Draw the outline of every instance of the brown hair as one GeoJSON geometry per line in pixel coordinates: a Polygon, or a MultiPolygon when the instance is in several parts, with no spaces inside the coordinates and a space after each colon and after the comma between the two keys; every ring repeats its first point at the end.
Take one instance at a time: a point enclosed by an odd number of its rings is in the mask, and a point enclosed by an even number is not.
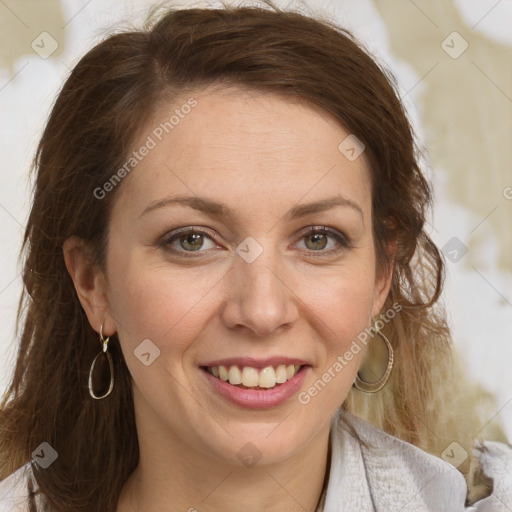
{"type": "Polygon", "coordinates": [[[342,406],[399,437],[438,455],[454,439],[471,453],[473,417],[469,410],[464,428],[454,418],[447,387],[439,385],[439,378],[450,383],[451,361],[449,332],[441,309],[434,306],[442,289],[443,260],[423,226],[432,195],[418,164],[413,133],[398,97],[392,76],[374,61],[349,32],[327,21],[319,21],[291,11],[284,12],[272,5],[273,9],[250,7],[214,9],[169,10],[146,29],[113,34],[88,52],[74,68],[58,96],[37,149],[35,161],[36,179],[33,203],[25,235],[24,289],[17,320],[23,326],[14,376],[0,411],[0,477],[4,477],[30,459],[33,449],[45,440],[59,452],[58,461],[45,471],[36,471],[37,481],[49,504],[57,511],[114,511],[123,485],[138,463],[138,447],[130,376],[115,335],[110,343],[117,385],[105,400],[92,401],[87,388],[88,371],[99,346],[96,332],[89,325],[63,261],[62,244],[72,234],[86,241],[98,266],[104,263],[108,223],[115,190],[99,201],[93,191],[102,186],[124,163],[138,131],[160,102],[212,84],[243,87],[269,93],[301,98],[333,116],[338,122],[364,142],[372,177],[373,224],[380,271],[388,264],[385,248],[396,239],[392,286],[385,308],[397,303],[403,310],[386,327],[397,357],[391,380],[382,392],[368,396],[353,389],[342,406]]]}

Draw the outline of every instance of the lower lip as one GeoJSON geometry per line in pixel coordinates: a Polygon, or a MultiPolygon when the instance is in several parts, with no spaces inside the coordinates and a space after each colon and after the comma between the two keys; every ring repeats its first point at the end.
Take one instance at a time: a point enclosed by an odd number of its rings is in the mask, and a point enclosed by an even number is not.
{"type": "Polygon", "coordinates": [[[238,406],[253,409],[264,409],[278,406],[282,404],[298,393],[311,366],[303,366],[293,378],[281,384],[267,390],[244,388],[240,388],[213,376],[207,370],[200,369],[210,383],[215,391],[232,403],[238,406]]]}

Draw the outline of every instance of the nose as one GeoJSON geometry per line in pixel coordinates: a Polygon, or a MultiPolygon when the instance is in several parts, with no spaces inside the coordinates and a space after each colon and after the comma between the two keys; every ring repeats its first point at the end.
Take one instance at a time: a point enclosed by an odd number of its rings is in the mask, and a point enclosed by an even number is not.
{"type": "Polygon", "coordinates": [[[279,256],[270,251],[265,250],[257,259],[249,263],[236,254],[226,285],[227,289],[227,299],[222,314],[224,324],[231,329],[247,330],[260,337],[272,335],[279,331],[291,327],[299,317],[298,298],[293,290],[293,282],[285,268],[279,261],[279,256]]]}

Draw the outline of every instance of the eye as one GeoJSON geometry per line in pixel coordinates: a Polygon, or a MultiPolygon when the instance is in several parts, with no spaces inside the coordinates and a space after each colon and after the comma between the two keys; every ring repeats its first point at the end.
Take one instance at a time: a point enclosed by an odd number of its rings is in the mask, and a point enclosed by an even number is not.
{"type": "MultiPolygon", "coordinates": [[[[169,235],[164,237],[159,243],[165,250],[184,257],[198,257],[209,249],[220,248],[213,240],[213,235],[206,231],[201,229],[187,227],[173,231],[169,235]]],[[[301,234],[300,241],[305,245],[301,248],[310,253],[320,253],[313,256],[320,256],[337,252],[350,247],[349,241],[347,237],[334,229],[323,226],[312,226],[301,234]]]]}
{"type": "Polygon", "coordinates": [[[345,248],[349,247],[349,242],[346,236],[332,229],[322,226],[314,226],[309,228],[305,233],[302,233],[301,242],[303,242],[305,247],[308,252],[314,252],[329,253],[341,250],[345,248]]]}
{"type": "Polygon", "coordinates": [[[213,248],[218,246],[213,241],[211,236],[206,231],[189,228],[183,228],[185,229],[178,230],[162,240],[161,245],[166,249],[184,256],[188,256],[190,255],[185,253],[204,252],[204,250],[213,248]],[[208,247],[208,242],[211,245],[208,247]]]}

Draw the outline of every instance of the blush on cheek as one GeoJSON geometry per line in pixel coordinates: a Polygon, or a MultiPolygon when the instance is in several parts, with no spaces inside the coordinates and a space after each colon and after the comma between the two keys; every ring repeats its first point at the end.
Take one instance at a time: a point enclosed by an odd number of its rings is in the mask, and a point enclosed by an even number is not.
{"type": "Polygon", "coordinates": [[[371,313],[373,306],[373,290],[362,278],[360,281],[345,283],[333,290],[331,284],[331,292],[322,296],[311,297],[309,302],[314,312],[323,322],[327,330],[332,333],[336,333],[336,344],[338,350],[343,350],[344,345],[348,343],[361,332],[370,325],[371,319],[371,313]]]}
{"type": "MultiPolygon", "coordinates": [[[[369,326],[371,320],[370,316],[371,302],[367,293],[352,294],[346,295],[343,300],[333,301],[330,309],[325,309],[321,317],[329,329],[324,329],[325,335],[324,340],[325,356],[314,373],[314,379],[319,379],[323,382],[332,382],[332,394],[333,405],[338,400],[343,400],[354,380],[365,348],[364,340],[362,335],[369,326]]],[[[321,315],[318,309],[316,314],[321,315]]]]}
{"type": "Polygon", "coordinates": [[[202,295],[200,291],[188,282],[187,287],[182,283],[176,280],[165,281],[160,275],[150,273],[144,274],[139,272],[136,278],[125,279],[123,286],[117,286],[117,292],[112,301],[113,310],[118,323],[119,331],[123,333],[123,341],[129,350],[134,350],[143,340],[148,339],[154,343],[163,351],[168,351],[171,345],[173,351],[179,351],[190,344],[195,334],[192,330],[199,328],[200,324],[199,318],[204,307],[198,300],[202,295]],[[193,293],[187,294],[182,291],[188,288],[193,289],[193,293]]]}

